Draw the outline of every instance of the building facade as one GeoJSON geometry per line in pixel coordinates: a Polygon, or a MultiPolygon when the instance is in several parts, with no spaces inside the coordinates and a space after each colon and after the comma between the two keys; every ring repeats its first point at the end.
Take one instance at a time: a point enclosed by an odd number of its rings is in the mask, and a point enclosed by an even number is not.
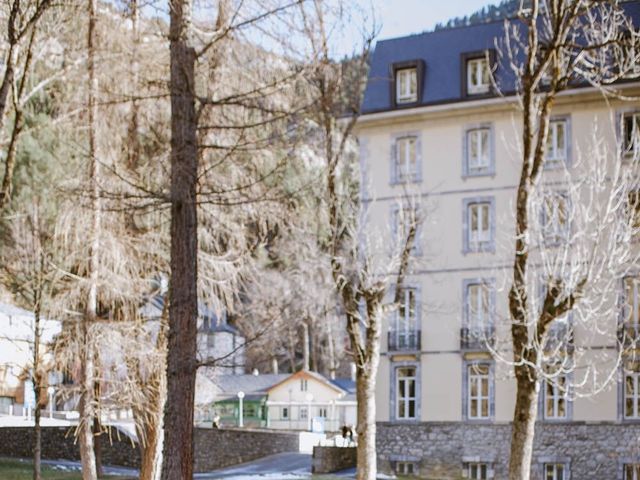
{"type": "MultiPolygon", "coordinates": [[[[379,467],[382,471],[434,479],[507,479],[511,422],[515,403],[515,383],[510,365],[508,291],[512,274],[515,223],[514,202],[520,175],[521,118],[506,69],[497,59],[495,40],[504,37],[503,21],[391,39],[376,43],[361,115],[357,126],[363,183],[362,194],[368,220],[376,231],[387,231],[392,242],[403,230],[404,209],[419,208],[421,223],[412,256],[412,265],[398,310],[385,320],[377,393],[379,467]],[[497,95],[496,87],[507,94],[497,95]]],[[[594,382],[594,388],[569,389],[574,373],[568,372],[540,386],[539,417],[532,470],[533,478],[546,480],[597,479],[637,480],[640,476],[640,370],[622,350],[620,331],[632,338],[638,330],[637,276],[627,275],[619,279],[617,291],[601,292],[614,308],[593,330],[569,316],[554,321],[553,334],[565,344],[563,355],[580,355],[585,368],[606,377],[594,382]]],[[[640,102],[604,101],[600,93],[590,88],[575,88],[560,95],[553,110],[543,183],[550,186],[537,220],[547,245],[560,244],[573,227],[563,181],[585,169],[596,144],[615,155],[622,143],[623,150],[636,152],[640,102]]],[[[633,2],[628,7],[634,18],[640,18],[640,6],[633,2]]],[[[630,82],[619,88],[638,94],[638,84],[630,82]]]]}

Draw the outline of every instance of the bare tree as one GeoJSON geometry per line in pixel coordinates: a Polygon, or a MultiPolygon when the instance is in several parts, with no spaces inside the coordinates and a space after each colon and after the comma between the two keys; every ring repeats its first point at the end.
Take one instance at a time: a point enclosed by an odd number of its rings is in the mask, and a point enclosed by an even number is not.
{"type": "MultiPolygon", "coordinates": [[[[502,57],[515,74],[517,94],[522,117],[522,136],[520,177],[515,204],[515,243],[512,284],[509,293],[510,330],[517,390],[512,433],[509,478],[515,480],[529,479],[540,382],[559,384],[567,371],[576,371],[579,349],[567,352],[567,341],[571,339],[572,329],[558,330],[564,317],[573,310],[587,331],[602,331],[594,323],[603,310],[611,307],[599,292],[614,291],[615,282],[635,260],[620,226],[627,190],[636,182],[637,162],[622,165],[620,148],[612,150],[601,142],[594,128],[589,159],[575,164],[557,179],[546,168],[550,143],[549,124],[559,93],[570,88],[582,86],[596,87],[605,95],[615,93],[610,85],[632,73],[637,60],[638,36],[620,1],[544,1],[534,0],[521,6],[519,20],[505,22],[506,36],[501,49],[502,57]]],[[[586,374],[579,383],[595,380],[586,374]]],[[[615,377],[612,373],[603,375],[605,381],[615,377]]],[[[614,138],[620,134],[611,128],[614,138]]]]}
{"type": "Polygon", "coordinates": [[[321,1],[314,1],[308,6],[301,6],[306,36],[309,40],[315,61],[312,70],[308,75],[308,85],[318,105],[311,113],[311,118],[318,131],[318,150],[325,167],[323,210],[329,226],[327,243],[334,286],[344,312],[352,357],[356,365],[357,427],[357,479],[362,480],[376,479],[376,426],[375,389],[380,353],[381,326],[384,314],[400,303],[405,276],[409,273],[411,253],[416,235],[418,220],[417,210],[413,208],[397,243],[394,254],[388,259],[388,249],[376,250],[374,241],[365,231],[361,209],[358,165],[353,130],[358,118],[362,93],[366,78],[368,57],[373,35],[366,35],[362,50],[344,65],[332,61],[327,23],[332,18],[340,19],[338,11],[321,1]],[[396,289],[390,304],[386,303],[391,286],[396,289]]]}

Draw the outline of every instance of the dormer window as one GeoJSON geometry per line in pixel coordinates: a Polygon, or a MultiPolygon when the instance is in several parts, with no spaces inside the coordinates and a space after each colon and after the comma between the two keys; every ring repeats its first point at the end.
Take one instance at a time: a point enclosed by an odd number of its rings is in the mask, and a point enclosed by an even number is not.
{"type": "Polygon", "coordinates": [[[396,104],[413,103],[417,101],[417,68],[413,67],[414,68],[404,68],[396,70],[396,76],[395,80],[396,84],[396,104]]]}
{"type": "Polygon", "coordinates": [[[471,95],[488,93],[490,89],[490,72],[487,58],[478,58],[467,60],[467,93],[471,95]]]}
{"type": "Polygon", "coordinates": [[[390,95],[392,106],[395,107],[414,106],[420,103],[422,98],[422,86],[424,79],[425,66],[423,60],[418,59],[394,63],[390,65],[390,95]]]}

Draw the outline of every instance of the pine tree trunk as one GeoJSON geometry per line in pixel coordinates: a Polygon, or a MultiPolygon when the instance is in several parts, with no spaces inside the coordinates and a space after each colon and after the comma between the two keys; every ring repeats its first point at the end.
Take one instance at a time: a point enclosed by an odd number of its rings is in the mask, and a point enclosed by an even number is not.
{"type": "Polygon", "coordinates": [[[356,380],[357,414],[357,469],[356,480],[375,480],[377,475],[376,452],[376,414],[375,391],[375,381],[377,368],[372,368],[367,371],[358,368],[356,380]]]}
{"type": "Polygon", "coordinates": [[[535,372],[523,365],[515,366],[517,381],[517,395],[512,428],[512,436],[509,467],[509,480],[529,480],[530,476],[535,428],[535,423],[537,415],[538,392],[536,388],[535,372]]]}
{"type": "Polygon", "coordinates": [[[96,0],[88,0],[88,14],[89,20],[87,36],[88,101],[88,125],[90,176],[93,222],[91,230],[91,245],[88,269],[89,285],[86,308],[81,324],[80,346],[81,350],[81,370],[79,412],[79,430],[78,439],[82,468],[83,480],[97,480],[97,468],[94,447],[93,429],[96,399],[94,394],[95,382],[95,358],[91,326],[95,322],[97,313],[97,297],[98,263],[97,259],[100,240],[100,203],[99,184],[100,166],[97,158],[96,137],[96,117],[95,98],[97,90],[97,82],[95,74],[95,40],[96,18],[96,0]]]}
{"type": "Polygon", "coordinates": [[[194,91],[195,69],[195,52],[191,42],[191,15],[192,3],[188,0],[171,0],[170,37],[171,152],[171,277],[167,366],[167,399],[164,414],[165,433],[162,476],[163,480],[176,480],[191,479],[193,471],[193,433],[197,338],[197,223],[196,200],[197,158],[196,116],[194,91]]]}

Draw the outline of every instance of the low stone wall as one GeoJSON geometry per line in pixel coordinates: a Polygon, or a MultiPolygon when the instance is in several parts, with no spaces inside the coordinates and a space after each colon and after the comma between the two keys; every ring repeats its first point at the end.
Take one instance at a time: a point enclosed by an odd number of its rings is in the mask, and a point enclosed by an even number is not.
{"type": "MultiPolygon", "coordinates": [[[[194,468],[196,472],[205,472],[250,461],[277,453],[296,452],[300,450],[300,432],[284,432],[260,429],[221,429],[195,428],[194,468]]],[[[74,437],[74,427],[42,427],[42,459],[80,460],[79,448],[74,437]]],[[[111,434],[101,436],[101,448],[103,464],[139,468],[140,462],[139,448],[127,436],[112,429],[111,434]]],[[[0,427],[0,457],[29,458],[33,456],[33,429],[28,427],[0,427]]]]}
{"type": "Polygon", "coordinates": [[[194,468],[196,472],[205,472],[250,461],[274,454],[288,452],[298,452],[300,447],[300,436],[298,432],[288,432],[260,429],[210,429],[198,428],[195,432],[194,468]]]}
{"type": "MultiPolygon", "coordinates": [[[[507,468],[511,435],[510,424],[467,424],[460,422],[408,424],[379,423],[377,428],[378,468],[385,473],[392,473],[394,463],[399,461],[412,462],[417,467],[419,478],[456,480],[462,478],[464,462],[485,462],[493,465],[493,479],[507,478],[507,468]]],[[[624,463],[640,463],[640,424],[566,422],[568,423],[539,423],[536,428],[532,469],[532,480],[542,480],[542,463],[568,463],[570,471],[570,478],[584,480],[622,479],[622,468],[624,463]]]]}
{"type": "Polygon", "coordinates": [[[357,460],[357,448],[351,447],[315,446],[313,450],[312,473],[331,473],[355,467],[357,460]]]}
{"type": "MultiPolygon", "coordinates": [[[[111,429],[110,433],[100,436],[100,444],[103,464],[137,468],[140,463],[140,454],[136,444],[132,442],[130,438],[114,429],[111,429]]],[[[79,447],[75,441],[74,434],[75,427],[42,427],[42,459],[53,459],[80,460],[79,447]]],[[[29,458],[33,456],[33,429],[26,427],[1,427],[0,432],[0,456],[18,458],[29,458]]]]}

